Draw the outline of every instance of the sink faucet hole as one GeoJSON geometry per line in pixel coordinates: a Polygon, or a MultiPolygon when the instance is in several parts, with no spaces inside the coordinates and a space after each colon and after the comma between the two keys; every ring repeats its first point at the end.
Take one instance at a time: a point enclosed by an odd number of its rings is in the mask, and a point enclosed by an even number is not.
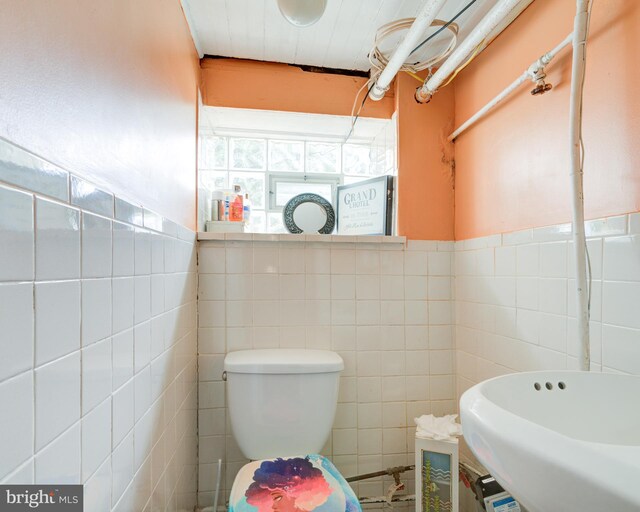
{"type": "Polygon", "coordinates": [[[534,387],[538,392],[541,388],[541,387],[540,383],[536,382],[534,385],[534,387]]]}
{"type": "Polygon", "coordinates": [[[551,382],[547,382],[545,385],[545,386],[548,390],[552,390],[553,388],[553,384],[551,382]]]}
{"type": "Polygon", "coordinates": [[[559,382],[558,385],[558,387],[562,390],[566,389],[566,384],[563,382],[559,382]]]}

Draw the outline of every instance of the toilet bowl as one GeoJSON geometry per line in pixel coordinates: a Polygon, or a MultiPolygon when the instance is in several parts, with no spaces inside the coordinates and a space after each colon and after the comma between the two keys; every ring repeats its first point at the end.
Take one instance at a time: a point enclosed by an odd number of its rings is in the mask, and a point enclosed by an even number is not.
{"type": "Polygon", "coordinates": [[[331,432],[337,404],[340,374],[345,365],[337,353],[322,350],[286,349],[248,350],[229,353],[224,362],[227,384],[227,403],[232,431],[239,448],[251,462],[242,467],[235,478],[230,495],[229,510],[233,512],[357,512],[361,510],[357,498],[344,478],[331,462],[319,454],[331,432]]]}

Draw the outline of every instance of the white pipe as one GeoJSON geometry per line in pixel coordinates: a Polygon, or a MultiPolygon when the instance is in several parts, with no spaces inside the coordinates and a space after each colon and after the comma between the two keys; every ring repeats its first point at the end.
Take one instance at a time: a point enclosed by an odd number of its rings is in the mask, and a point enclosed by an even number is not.
{"type": "Polygon", "coordinates": [[[475,114],[462,124],[447,137],[449,141],[455,140],[458,136],[486,115],[515,91],[525,82],[529,79],[535,81],[536,74],[552,61],[552,59],[562,50],[572,43],[573,34],[569,34],[563,41],[550,51],[544,54],[538,59],[530,65],[528,69],[524,72],[506,88],[489,102],[475,114]]]}
{"type": "Polygon", "coordinates": [[[589,24],[589,0],[577,0],[576,16],[574,22],[572,71],[570,105],[571,178],[573,237],[573,243],[575,260],[577,304],[577,329],[579,345],[579,359],[580,369],[584,371],[590,371],[589,307],[588,300],[586,258],[586,244],[584,218],[584,210],[582,154],[582,117],[583,95],[586,61],[586,42],[589,24]]]}
{"type": "Polygon", "coordinates": [[[448,77],[482,44],[487,37],[491,36],[505,18],[517,7],[521,7],[520,11],[530,3],[522,0],[500,0],[485,16],[472,31],[452,53],[449,57],[423,86],[416,91],[416,100],[422,103],[428,102],[431,97],[448,77]]]}
{"type": "Polygon", "coordinates": [[[369,93],[370,99],[377,101],[383,98],[391,82],[401,67],[414,49],[421,41],[427,29],[430,27],[446,0],[427,0],[422,9],[415,19],[401,43],[394,52],[387,65],[382,71],[369,93]]]}

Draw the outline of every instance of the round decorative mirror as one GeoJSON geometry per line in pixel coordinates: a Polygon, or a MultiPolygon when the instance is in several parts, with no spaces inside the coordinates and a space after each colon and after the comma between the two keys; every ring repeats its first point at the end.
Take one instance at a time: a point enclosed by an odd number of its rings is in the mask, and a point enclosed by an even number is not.
{"type": "Polygon", "coordinates": [[[283,218],[286,229],[291,233],[297,234],[301,233],[314,234],[329,234],[333,231],[335,224],[335,214],[332,206],[327,200],[317,194],[309,193],[304,193],[296,196],[288,201],[283,210],[283,218]]]}

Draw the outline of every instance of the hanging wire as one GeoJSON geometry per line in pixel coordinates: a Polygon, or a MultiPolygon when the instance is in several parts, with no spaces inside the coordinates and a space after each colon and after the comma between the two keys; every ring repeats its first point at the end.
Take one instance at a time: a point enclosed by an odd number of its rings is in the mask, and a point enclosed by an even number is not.
{"type": "Polygon", "coordinates": [[[373,87],[375,83],[375,79],[372,78],[365,83],[360,89],[356,95],[352,109],[351,114],[352,120],[350,130],[345,139],[346,144],[353,133],[356,123],[365,104],[370,92],[373,87]],[[358,98],[363,89],[368,86],[366,95],[364,97],[358,111],[354,118],[354,113],[355,107],[357,103],[358,98]]]}
{"type": "Polygon", "coordinates": [[[412,54],[422,47],[424,45],[430,41],[443,31],[457,19],[473,5],[478,0],[472,0],[452,18],[435,32],[420,43],[411,53],[412,54]]]}

